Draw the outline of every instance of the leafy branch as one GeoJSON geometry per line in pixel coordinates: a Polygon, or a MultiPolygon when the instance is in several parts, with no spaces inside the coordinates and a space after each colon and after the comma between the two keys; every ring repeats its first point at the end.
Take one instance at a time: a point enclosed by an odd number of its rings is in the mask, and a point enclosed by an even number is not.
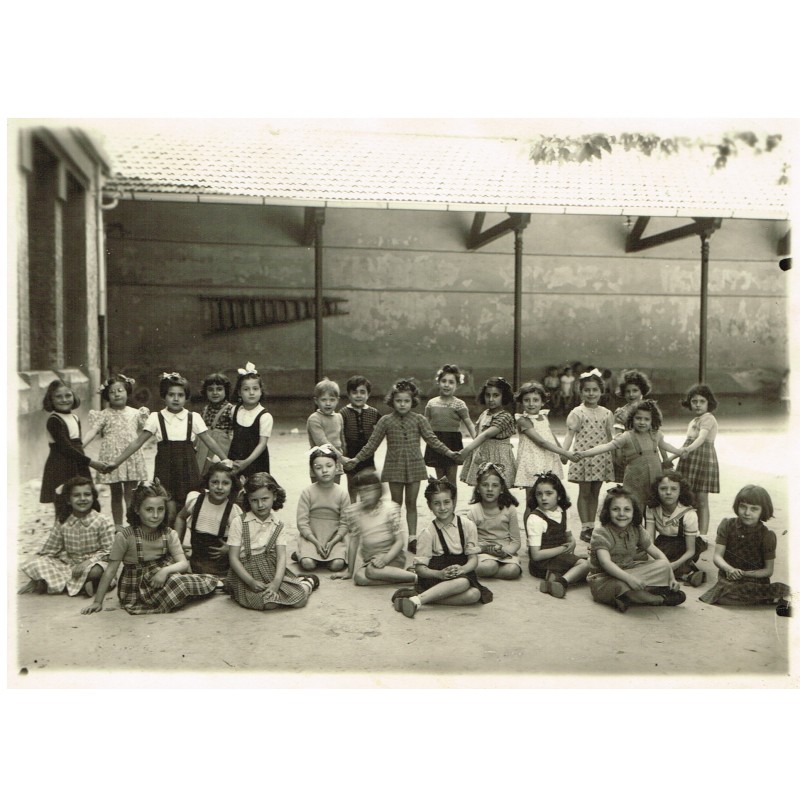
{"type": "MultiPolygon", "coordinates": [[[[672,156],[684,149],[695,147],[712,150],[715,169],[723,169],[727,164],[729,159],[749,147],[756,154],[773,151],[781,142],[782,134],[769,134],[761,138],[752,131],[726,133],[720,139],[712,141],[685,137],[662,137],[654,134],[628,133],[613,135],[598,133],[581,136],[540,136],[531,143],[529,156],[536,163],[554,163],[581,162],[601,159],[604,151],[611,155],[615,146],[621,146],[626,151],[637,150],[650,157],[654,152],[672,156]]],[[[789,164],[784,162],[777,182],[781,185],[789,183],[789,164]]]]}

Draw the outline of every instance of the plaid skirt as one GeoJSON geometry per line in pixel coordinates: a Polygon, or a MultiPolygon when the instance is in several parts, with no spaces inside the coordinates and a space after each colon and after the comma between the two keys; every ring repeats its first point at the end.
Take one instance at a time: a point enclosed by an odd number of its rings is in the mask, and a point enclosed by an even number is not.
{"type": "MultiPolygon", "coordinates": [[[[628,584],[604,572],[588,575],[588,581],[594,602],[613,604],[614,599],[630,591],[628,584]]],[[[636,577],[644,583],[646,587],[655,586],[669,586],[672,578],[672,570],[664,560],[650,560],[636,564],[630,568],[623,571],[636,577]]]]}
{"type": "MultiPolygon", "coordinates": [[[[699,448],[684,456],[680,460],[677,469],[683,476],[693,491],[720,493],[719,470],[717,455],[713,444],[705,442],[699,448]]],[[[693,439],[687,438],[684,444],[684,448],[692,443],[693,439]]]]}
{"type": "Polygon", "coordinates": [[[120,605],[131,615],[167,613],[183,606],[192,598],[208,595],[214,592],[218,580],[214,575],[198,574],[171,574],[162,587],[155,587],[151,581],[154,575],[162,568],[174,563],[170,556],[166,555],[156,560],[135,565],[128,564],[124,565],[118,585],[118,594],[120,605]]]}
{"type": "MultiPolygon", "coordinates": [[[[309,594],[308,584],[300,580],[291,570],[287,569],[279,588],[277,599],[266,599],[263,591],[258,592],[250,589],[231,568],[226,584],[226,589],[241,606],[256,610],[265,610],[273,605],[290,607],[295,606],[305,600],[309,594]]],[[[275,575],[277,558],[274,546],[264,552],[240,559],[242,566],[253,578],[267,584],[271,582],[275,575]]]]}
{"type": "Polygon", "coordinates": [[[717,582],[698,599],[709,604],[751,605],[772,603],[782,598],[788,598],[791,591],[788,585],[778,582],[770,582],[769,578],[744,578],[735,581],[729,580],[721,573],[717,582]]]}

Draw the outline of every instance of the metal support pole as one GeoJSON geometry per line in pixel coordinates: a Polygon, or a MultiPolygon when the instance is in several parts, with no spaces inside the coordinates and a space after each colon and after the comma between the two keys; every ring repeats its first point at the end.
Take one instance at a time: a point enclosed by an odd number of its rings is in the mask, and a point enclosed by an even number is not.
{"type": "Polygon", "coordinates": [[[514,252],[515,256],[514,269],[514,315],[513,344],[513,386],[517,388],[520,384],[521,370],[521,333],[522,311],[522,265],[523,243],[523,228],[519,226],[514,228],[514,252]]]}
{"type": "Polygon", "coordinates": [[[701,260],[700,315],[700,340],[699,359],[698,382],[705,383],[706,378],[707,348],[708,328],[707,324],[708,310],[708,292],[710,237],[711,233],[708,229],[700,233],[701,241],[701,260]]]}
{"type": "Polygon", "coordinates": [[[323,379],[323,250],[322,228],[324,223],[324,214],[316,211],[314,223],[315,227],[315,357],[315,383],[323,379]]]}

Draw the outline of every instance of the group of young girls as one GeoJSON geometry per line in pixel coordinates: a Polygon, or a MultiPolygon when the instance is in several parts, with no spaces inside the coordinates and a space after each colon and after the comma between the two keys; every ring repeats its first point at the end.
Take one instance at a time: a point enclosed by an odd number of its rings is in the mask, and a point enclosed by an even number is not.
{"type": "MultiPolygon", "coordinates": [[[[419,415],[419,389],[412,380],[398,380],[384,398],[392,413],[382,415],[368,404],[372,385],[361,375],[347,381],[348,404],[338,412],[339,386],[326,378],[314,388],[315,411],[307,419],[310,481],[296,502],[297,546],[274,514],[286,503],[286,493],[270,473],[268,443],[274,421],[263,405],[264,383],[252,363],[239,371],[234,391],[223,373],[208,375],[201,390],[206,402],[202,415],[186,410],[189,382],[177,373],[162,374],[159,388],[166,408],[154,413],[126,405],[135,382],[114,374],[100,389],[108,407],[90,414],[90,431],[82,441],[75,394],[61,381],[51,383],[44,400],[51,451],[44,472],[41,501],[55,503],[57,523],[38,556],[22,566],[29,580],[20,592],[84,593],[93,599],[83,613],[98,611],[116,580],[121,607],[133,614],[169,612],[191,599],[225,591],[243,607],[261,610],[303,606],[320,583],[314,572],[324,566],[334,579],[353,579],[357,585],[401,585],[391,598],[394,609],[412,618],[423,604],[491,603],[494,594],[478,579],[518,579],[522,573],[522,534],[512,487],[527,491],[523,519],[529,571],[544,594],[563,599],[569,587],[586,579],[593,599],[625,612],[630,604],[678,605],[687,599],[679,585],[699,587],[707,578],[696,562],[707,545],[708,493],[720,491],[715,445],[717,401],[708,385],[692,386],[682,404],[694,414],[683,446],[674,447],[659,432],[663,420],[646,375],[635,369],[621,374],[618,392],[625,403],[615,414],[598,404],[606,388],[600,371],[591,368],[578,377],[582,402],[568,414],[563,446],[549,427],[546,388],[536,381],[525,382],[515,393],[504,377],[488,378],[476,399],[486,408],[473,426],[466,404],[455,394],[464,377],[456,365],[446,364],[436,373],[438,392],[419,415]],[[580,557],[566,521],[570,503],[561,466],[569,463],[568,480],[578,484],[577,509],[588,554],[580,557]],[[89,466],[111,487],[113,522],[101,514],[89,466]],[[153,480],[148,480],[139,448],[154,435],[158,446],[153,480]],[[457,513],[456,473],[461,462],[461,481],[474,488],[466,514],[457,513]],[[422,480],[432,519],[417,535],[417,500],[422,480]],[[385,438],[388,443],[381,478],[374,471],[374,453],[385,438]],[[83,444],[102,436],[98,462],[83,454],[83,444]],[[622,480],[606,494],[595,523],[602,482],[622,480]],[[464,446],[460,427],[468,430],[472,440],[464,446]],[[404,504],[408,540],[399,519],[404,504]],[[127,527],[122,526],[122,504],[127,505],[127,527]],[[383,497],[381,483],[388,483],[390,499],[383,497]],[[517,457],[510,440],[519,434],[517,457]],[[348,490],[338,485],[346,473],[348,490]]],[[[720,571],[717,583],[699,598],[710,603],[778,602],[778,613],[789,614],[789,586],[771,582],[777,538],[764,524],[774,514],[770,497],[762,487],[746,486],[735,496],[734,517],[720,522],[713,561],[720,571]]]]}

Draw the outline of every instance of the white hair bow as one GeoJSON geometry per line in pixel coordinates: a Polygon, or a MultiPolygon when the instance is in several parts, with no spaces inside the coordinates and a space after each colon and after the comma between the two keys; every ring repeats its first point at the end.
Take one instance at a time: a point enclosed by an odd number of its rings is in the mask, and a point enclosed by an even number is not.
{"type": "Polygon", "coordinates": [[[251,362],[247,362],[244,369],[239,367],[237,371],[238,374],[243,376],[248,375],[258,375],[255,365],[251,362]]]}
{"type": "Polygon", "coordinates": [[[582,373],[580,376],[581,379],[591,377],[593,376],[602,379],[602,373],[596,367],[590,371],[582,373]]]}
{"type": "Polygon", "coordinates": [[[173,372],[169,373],[164,372],[161,376],[162,379],[166,379],[171,378],[180,379],[181,375],[177,372],[173,372]]]}

